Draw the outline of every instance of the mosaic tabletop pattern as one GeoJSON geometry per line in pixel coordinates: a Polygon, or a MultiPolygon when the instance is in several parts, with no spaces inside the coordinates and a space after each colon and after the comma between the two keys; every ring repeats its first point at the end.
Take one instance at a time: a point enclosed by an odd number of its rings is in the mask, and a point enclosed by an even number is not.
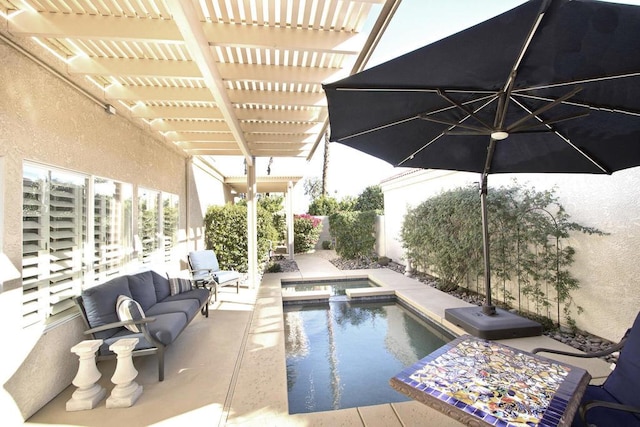
{"type": "Polygon", "coordinates": [[[492,425],[503,426],[556,426],[572,421],[565,416],[571,403],[573,413],[589,378],[588,373],[582,369],[564,364],[503,345],[469,336],[463,336],[447,344],[396,376],[393,380],[457,408],[492,425]]]}

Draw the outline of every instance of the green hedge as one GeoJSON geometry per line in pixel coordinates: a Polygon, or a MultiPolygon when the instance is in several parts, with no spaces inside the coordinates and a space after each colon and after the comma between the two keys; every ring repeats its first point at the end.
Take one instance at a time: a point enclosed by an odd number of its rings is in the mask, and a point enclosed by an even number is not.
{"type": "MultiPolygon", "coordinates": [[[[209,206],[204,219],[206,248],[215,250],[221,269],[227,269],[234,268],[242,272],[248,272],[247,204],[239,204],[235,205],[230,203],[223,206],[209,206]]],[[[263,259],[268,256],[270,241],[275,241],[279,238],[278,231],[274,225],[272,213],[258,206],[257,213],[257,253],[258,259],[263,259]]]]}
{"type": "Polygon", "coordinates": [[[355,259],[359,257],[369,257],[374,253],[376,240],[375,231],[376,211],[370,211],[360,212],[356,211],[337,212],[329,216],[330,232],[336,241],[336,253],[343,258],[348,259],[355,259]]]}
{"type": "MultiPolygon", "coordinates": [[[[581,306],[574,306],[570,292],[580,286],[569,270],[574,260],[575,249],[566,243],[571,232],[603,235],[601,231],[569,221],[569,216],[552,191],[538,191],[520,186],[516,183],[509,187],[493,188],[489,190],[487,200],[489,223],[492,294],[505,305],[561,321],[563,311],[566,323],[572,324],[571,312],[582,312],[581,306]]],[[[483,293],[483,286],[478,286],[483,270],[481,209],[477,187],[470,186],[442,193],[407,211],[401,230],[401,239],[408,258],[420,270],[433,273],[438,276],[440,289],[452,290],[460,286],[476,285],[475,292],[483,293]]]]}
{"type": "Polygon", "coordinates": [[[294,253],[306,253],[313,249],[317,243],[322,229],[322,222],[319,218],[306,214],[301,215],[294,215],[294,253]]]}

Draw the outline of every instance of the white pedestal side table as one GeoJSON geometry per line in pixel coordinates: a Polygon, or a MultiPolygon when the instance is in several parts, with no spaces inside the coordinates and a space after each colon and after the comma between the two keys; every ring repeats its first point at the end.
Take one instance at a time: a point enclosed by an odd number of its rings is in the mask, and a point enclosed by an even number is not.
{"type": "Polygon", "coordinates": [[[140,339],[136,338],[127,338],[116,341],[108,348],[117,354],[117,362],[115,372],[111,379],[115,386],[106,402],[106,408],[120,408],[129,407],[133,405],[142,393],[143,387],[138,384],[134,381],[138,373],[133,364],[132,352],[140,339]]]}
{"type": "Polygon", "coordinates": [[[96,384],[102,375],[97,368],[95,357],[96,352],[102,344],[104,340],[86,340],[77,344],[71,348],[71,352],[75,353],[79,358],[79,367],[76,375],[71,384],[79,388],[72,394],[72,398],[66,402],[66,411],[76,411],[92,409],[106,396],[106,389],[96,384]]]}

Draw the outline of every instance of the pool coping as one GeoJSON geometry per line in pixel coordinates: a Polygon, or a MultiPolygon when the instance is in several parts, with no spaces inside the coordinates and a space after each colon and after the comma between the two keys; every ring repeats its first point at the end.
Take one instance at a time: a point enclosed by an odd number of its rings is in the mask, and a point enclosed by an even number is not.
{"type": "MultiPolygon", "coordinates": [[[[427,418],[433,426],[458,427],[462,424],[431,408],[416,401],[412,401],[310,413],[289,415],[288,408],[285,344],[281,280],[314,280],[321,279],[332,280],[357,277],[366,277],[389,292],[393,291],[397,298],[456,335],[463,335],[465,331],[445,320],[444,309],[471,305],[414,279],[388,269],[362,270],[331,270],[332,266],[329,262],[310,272],[303,268],[303,258],[299,257],[298,262],[301,271],[290,273],[275,273],[265,274],[257,290],[255,305],[247,334],[245,350],[242,355],[231,397],[228,414],[223,423],[230,426],[279,426],[342,425],[372,427],[415,426],[423,425],[427,418]]],[[[567,349],[571,348],[548,337],[503,340],[509,345],[526,350],[541,346],[567,349]]]]}
{"type": "MultiPolygon", "coordinates": [[[[425,308],[414,301],[407,291],[418,291],[426,285],[387,269],[382,271],[366,270],[338,271],[334,274],[324,273],[312,277],[299,273],[273,273],[264,275],[257,292],[257,297],[248,333],[246,346],[239,369],[225,425],[261,425],[293,426],[304,425],[342,425],[376,427],[421,425],[427,417],[438,425],[446,427],[461,426],[458,422],[416,401],[411,401],[319,412],[296,414],[288,414],[288,396],[286,380],[286,361],[281,281],[305,280],[336,280],[354,278],[367,278],[378,285],[377,292],[387,296],[394,294],[396,298],[411,301],[413,307],[425,308]]],[[[443,323],[444,311],[441,316],[433,319],[435,323],[443,323]]]]}

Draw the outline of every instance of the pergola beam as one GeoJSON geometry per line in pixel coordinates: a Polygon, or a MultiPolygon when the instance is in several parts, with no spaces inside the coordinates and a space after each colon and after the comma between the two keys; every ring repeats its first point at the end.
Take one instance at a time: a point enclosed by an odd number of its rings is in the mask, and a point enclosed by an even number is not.
{"type": "MultiPolygon", "coordinates": [[[[146,59],[77,57],[68,65],[68,70],[71,74],[94,75],[102,75],[118,77],[173,78],[202,80],[202,76],[195,62],[182,60],[166,60],[146,59]]],[[[216,63],[222,80],[252,82],[276,82],[290,84],[316,84],[320,82],[329,80],[342,70],[331,68],[246,64],[216,63]]]]}
{"type": "Polygon", "coordinates": [[[202,28],[202,24],[199,20],[191,0],[168,0],[167,4],[187,45],[190,54],[200,70],[215,101],[230,129],[240,150],[244,155],[247,165],[253,166],[254,159],[251,154],[238,120],[233,111],[233,107],[218,71],[212,54],[209,48],[207,40],[202,28]]]}
{"type": "MultiPolygon", "coordinates": [[[[136,19],[124,17],[54,13],[46,14],[35,14],[30,12],[16,15],[7,23],[7,30],[14,35],[22,37],[27,36],[49,38],[64,38],[88,40],[104,40],[138,42],[143,41],[172,44],[184,44],[180,25],[165,19],[136,19]]],[[[196,18],[197,27],[202,29],[204,40],[208,46],[257,48],[270,49],[284,49],[357,55],[360,50],[349,46],[353,38],[353,33],[283,27],[245,26],[221,23],[203,22],[196,18]]],[[[174,7],[175,0],[168,0],[167,3],[176,22],[174,7]]]]}

